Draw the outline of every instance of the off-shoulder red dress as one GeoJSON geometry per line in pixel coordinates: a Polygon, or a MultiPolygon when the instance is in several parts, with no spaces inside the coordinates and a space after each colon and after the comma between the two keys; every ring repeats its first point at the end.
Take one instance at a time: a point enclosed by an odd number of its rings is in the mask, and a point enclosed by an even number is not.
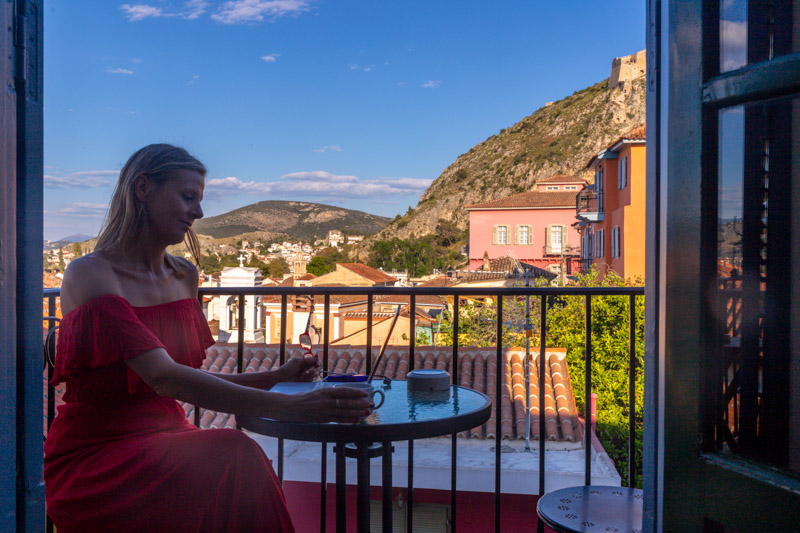
{"type": "Polygon", "coordinates": [[[66,382],[65,403],[59,409],[45,443],[44,476],[46,487],[47,512],[61,533],[96,531],[271,531],[293,531],[283,494],[271,465],[258,444],[240,431],[229,429],[200,430],[187,422],[183,409],[175,400],[158,396],[126,365],[125,360],[162,346],[177,362],[196,368],[202,364],[206,348],[214,342],[198,302],[192,298],[149,307],[132,307],[124,298],[108,295],[93,299],[67,314],[61,322],[52,384],[66,382]]]}

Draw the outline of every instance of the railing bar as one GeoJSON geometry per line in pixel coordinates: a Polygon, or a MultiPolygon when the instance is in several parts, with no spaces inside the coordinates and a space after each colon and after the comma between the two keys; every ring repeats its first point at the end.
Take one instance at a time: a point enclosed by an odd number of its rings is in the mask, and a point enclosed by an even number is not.
{"type": "Polygon", "coordinates": [[[591,338],[591,296],[587,294],[585,297],[585,391],[584,406],[585,428],[584,434],[585,442],[585,485],[591,485],[591,455],[592,439],[591,408],[591,351],[592,347],[591,338]]]}
{"type": "Polygon", "coordinates": [[[457,434],[453,433],[451,437],[451,495],[450,531],[457,531],[456,525],[457,513],[457,434]]]}
{"type": "Polygon", "coordinates": [[[237,354],[237,373],[242,373],[243,371],[244,334],[245,318],[244,312],[245,308],[245,296],[243,292],[238,295],[238,323],[237,354]]]}
{"type": "Polygon", "coordinates": [[[540,350],[538,364],[538,379],[539,421],[539,496],[545,495],[545,456],[546,434],[545,411],[545,384],[546,364],[545,360],[546,356],[546,319],[547,299],[547,295],[542,295],[540,302],[540,350]]]}
{"type": "Polygon", "coordinates": [[[635,485],[635,466],[636,461],[635,452],[635,416],[636,412],[635,397],[636,363],[636,321],[635,296],[630,294],[629,299],[629,410],[628,475],[628,487],[633,488],[635,485]]]}
{"type": "Polygon", "coordinates": [[[500,533],[500,500],[501,478],[501,454],[502,432],[502,412],[501,408],[502,392],[502,383],[505,371],[502,348],[503,330],[503,295],[497,295],[497,320],[496,343],[496,386],[495,409],[496,416],[495,445],[495,532],[500,533]]]}
{"type": "MultiPolygon", "coordinates": [[[[329,369],[329,353],[330,331],[330,294],[324,294],[323,340],[323,358],[322,369],[326,371],[329,369]]],[[[326,470],[325,468],[321,474],[322,495],[321,496],[321,505],[326,506],[327,485],[326,470]]],[[[337,471],[339,468],[340,455],[342,456],[341,460],[344,464],[344,443],[336,443],[337,451],[341,446],[341,453],[337,453],[337,471]]],[[[322,443],[322,461],[323,465],[327,465],[327,447],[326,443],[322,443]]],[[[321,514],[321,527],[325,528],[325,511],[326,507],[323,507],[321,514]]],[[[340,517],[337,512],[337,529],[338,531],[340,517]]],[[[337,506],[338,504],[338,495],[340,489],[337,483],[337,506]]]]}
{"type": "Polygon", "coordinates": [[[413,532],[413,469],[414,441],[409,439],[408,444],[408,471],[407,475],[408,483],[408,495],[406,521],[406,532],[413,532]]]}
{"type": "Polygon", "coordinates": [[[416,295],[453,296],[453,295],[494,297],[498,295],[509,296],[540,295],[545,294],[551,296],[616,296],[633,294],[644,295],[644,287],[498,287],[494,288],[484,287],[469,288],[457,287],[324,287],[320,286],[312,287],[261,287],[203,287],[199,289],[201,295],[229,295],[243,292],[247,294],[260,296],[285,294],[298,296],[313,295],[343,295],[360,296],[369,295],[394,296],[415,294],[416,295]]]}
{"type": "Polygon", "coordinates": [[[415,321],[416,315],[416,302],[415,295],[411,294],[409,297],[409,358],[414,361],[415,355],[416,331],[415,321]]]}
{"type": "Polygon", "coordinates": [[[372,344],[373,322],[373,299],[371,294],[367,296],[367,326],[366,349],[365,358],[366,356],[366,375],[370,375],[372,368],[372,344]]]}
{"type": "MultiPolygon", "coordinates": [[[[53,376],[53,366],[49,364],[49,361],[45,361],[48,369],[48,406],[47,425],[48,433],[55,416],[55,388],[50,384],[53,376]]],[[[48,296],[48,317],[56,317],[56,305],[55,296],[48,296]]],[[[48,351],[52,356],[53,363],[55,360],[55,335],[48,337],[48,351]]],[[[55,319],[51,318],[48,321],[48,331],[56,326],[55,319]]]]}
{"type": "Polygon", "coordinates": [[[323,325],[324,329],[323,336],[323,359],[322,368],[325,372],[329,370],[329,353],[330,331],[330,294],[324,294],[324,314],[323,325]]]}
{"type": "MultiPolygon", "coordinates": [[[[199,428],[201,419],[200,408],[198,405],[193,405],[193,422],[195,426],[199,428]]],[[[198,294],[197,298],[202,310],[203,297],[203,293],[198,290],[198,294]]]]}
{"type": "Polygon", "coordinates": [[[459,340],[458,336],[459,324],[459,303],[460,299],[458,294],[454,296],[453,313],[453,318],[452,316],[453,324],[452,337],[453,353],[452,360],[454,361],[453,368],[453,384],[458,385],[460,380],[459,371],[459,364],[458,354],[459,340]]]}
{"type": "MultiPolygon", "coordinates": [[[[346,530],[346,462],[344,449],[345,445],[344,441],[335,443],[336,459],[336,533],[347,531],[346,530]]],[[[324,519],[321,523],[322,530],[324,533],[325,523],[324,519]]],[[[323,486],[323,492],[327,489],[323,486]]]]}
{"type": "Polygon", "coordinates": [[[384,441],[382,444],[383,448],[382,465],[382,525],[384,533],[392,533],[392,527],[392,457],[393,447],[391,441],[384,441]]]}
{"type": "MultiPolygon", "coordinates": [[[[281,309],[280,314],[281,318],[280,325],[279,364],[282,365],[286,362],[286,326],[287,318],[288,296],[285,294],[281,294],[281,309]]],[[[278,438],[278,477],[282,486],[284,477],[284,438],[278,438]]]]}
{"type": "Polygon", "coordinates": [[[282,365],[286,363],[286,339],[287,333],[288,295],[284,292],[281,296],[281,309],[280,314],[281,318],[280,325],[280,334],[279,357],[279,364],[282,365]]]}

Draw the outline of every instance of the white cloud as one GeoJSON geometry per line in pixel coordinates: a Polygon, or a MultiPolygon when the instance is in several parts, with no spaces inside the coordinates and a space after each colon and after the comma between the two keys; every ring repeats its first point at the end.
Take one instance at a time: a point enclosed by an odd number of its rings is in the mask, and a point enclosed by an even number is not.
{"type": "Polygon", "coordinates": [[[322,153],[323,153],[329,150],[338,152],[342,152],[343,151],[342,147],[338,145],[334,145],[330,146],[329,145],[325,145],[320,148],[316,149],[312,149],[313,152],[322,153]]]}
{"type": "Polygon", "coordinates": [[[286,174],[278,181],[271,182],[243,181],[235,177],[207,180],[205,191],[206,197],[215,196],[219,197],[232,194],[241,194],[283,196],[290,196],[296,199],[305,199],[318,197],[350,199],[375,197],[380,198],[392,195],[409,194],[421,194],[433,181],[429,179],[383,177],[370,180],[361,180],[357,176],[332,174],[325,171],[306,171],[286,174]]]}
{"type": "Polygon", "coordinates": [[[199,79],[200,76],[198,74],[194,74],[191,78],[187,83],[189,85],[193,84],[195,80],[199,79]]]}
{"type": "Polygon", "coordinates": [[[428,81],[422,84],[421,87],[426,88],[437,88],[441,85],[441,81],[439,80],[428,80],[428,81]]]}
{"type": "Polygon", "coordinates": [[[721,20],[720,39],[721,48],[720,53],[722,60],[722,71],[728,71],[742,67],[747,63],[747,22],[727,20],[721,20]]]}
{"type": "Polygon", "coordinates": [[[125,14],[129,21],[134,22],[140,21],[149,18],[156,18],[164,16],[164,14],[161,8],[144,4],[138,4],[134,5],[124,4],[119,7],[125,14]]]}
{"type": "Polygon", "coordinates": [[[362,65],[354,64],[349,66],[350,70],[360,70],[364,72],[369,72],[374,68],[374,64],[368,65],[362,65]]]}
{"type": "Polygon", "coordinates": [[[271,53],[273,54],[268,54],[260,57],[266,63],[272,63],[276,62],[278,57],[280,57],[280,54],[276,53],[271,53]]]}
{"type": "Polygon", "coordinates": [[[112,69],[110,68],[106,71],[112,74],[120,74],[131,75],[135,73],[132,70],[123,68],[116,68],[112,69]]]}
{"type": "Polygon", "coordinates": [[[235,24],[261,22],[266,16],[273,19],[287,15],[296,15],[309,10],[307,0],[232,0],[224,3],[211,18],[224,24],[235,24]]]}
{"type": "Polygon", "coordinates": [[[131,58],[131,62],[136,63],[142,63],[143,61],[142,59],[138,58],[131,58]]]}
{"type": "Polygon", "coordinates": [[[206,12],[207,7],[209,6],[209,2],[202,0],[189,0],[185,2],[185,11],[180,15],[184,18],[191,20],[197,19],[206,12]]]}
{"type": "Polygon", "coordinates": [[[84,171],[71,173],[61,176],[44,174],[44,187],[50,189],[64,189],[68,188],[83,189],[98,188],[112,185],[113,181],[117,179],[120,171],[114,170],[99,170],[95,171],[84,171]]]}
{"type": "Polygon", "coordinates": [[[75,218],[103,218],[105,215],[108,208],[108,204],[100,204],[81,202],[75,202],[68,205],[57,210],[45,210],[43,214],[50,216],[63,216],[75,218]]]}

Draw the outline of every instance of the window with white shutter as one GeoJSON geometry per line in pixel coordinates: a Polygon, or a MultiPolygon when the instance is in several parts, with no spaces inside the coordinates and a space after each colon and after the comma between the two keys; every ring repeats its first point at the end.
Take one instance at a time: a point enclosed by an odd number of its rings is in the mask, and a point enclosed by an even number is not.
{"type": "Polygon", "coordinates": [[[548,227],[549,231],[548,241],[550,254],[561,254],[564,246],[564,225],[552,225],[548,227]]]}
{"type": "Polygon", "coordinates": [[[516,244],[521,245],[527,245],[531,244],[531,227],[528,225],[518,225],[516,228],[515,238],[516,236],[516,244]]]}
{"type": "Polygon", "coordinates": [[[508,240],[508,226],[504,225],[495,225],[493,234],[494,232],[493,244],[498,245],[507,245],[509,241],[508,240]]]}

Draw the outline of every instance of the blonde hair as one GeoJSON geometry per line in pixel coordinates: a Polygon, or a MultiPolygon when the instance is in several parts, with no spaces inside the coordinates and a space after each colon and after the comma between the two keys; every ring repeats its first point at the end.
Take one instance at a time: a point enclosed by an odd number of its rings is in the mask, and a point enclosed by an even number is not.
{"type": "MultiPolygon", "coordinates": [[[[192,170],[206,176],[206,167],[198,160],[182,148],[167,144],[152,144],[142,148],[133,154],[122,168],[109,208],[95,247],[95,251],[119,252],[126,254],[144,245],[148,237],[148,215],[144,204],[137,198],[134,188],[134,183],[137,177],[144,175],[159,184],[168,181],[172,173],[178,170],[192,170]]],[[[185,238],[185,242],[197,265],[200,265],[200,247],[196,233],[190,227],[185,238]]],[[[179,278],[183,278],[183,267],[168,253],[165,260],[179,278]]]]}

